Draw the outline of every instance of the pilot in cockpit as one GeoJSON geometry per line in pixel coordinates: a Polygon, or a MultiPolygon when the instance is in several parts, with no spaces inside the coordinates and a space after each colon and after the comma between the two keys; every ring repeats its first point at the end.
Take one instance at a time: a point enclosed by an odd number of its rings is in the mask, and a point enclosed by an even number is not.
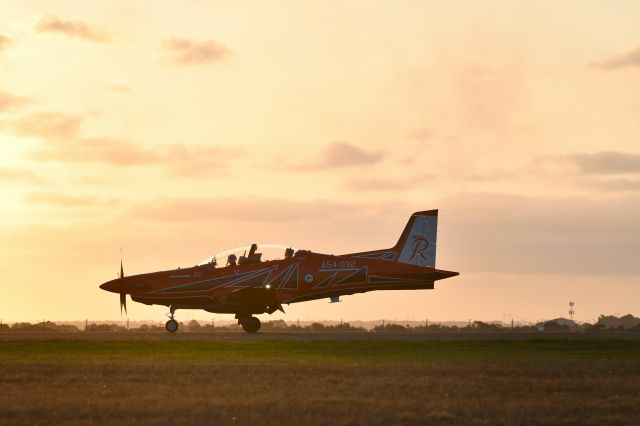
{"type": "Polygon", "coordinates": [[[241,265],[251,263],[257,263],[261,262],[261,259],[262,253],[258,253],[256,252],[258,248],[257,244],[253,243],[251,246],[248,256],[246,256],[246,253],[240,257],[238,261],[239,265],[241,265]]]}
{"type": "Polygon", "coordinates": [[[285,250],[285,256],[284,254],[285,259],[289,259],[293,257],[294,253],[294,252],[293,248],[290,247],[285,250]]]}

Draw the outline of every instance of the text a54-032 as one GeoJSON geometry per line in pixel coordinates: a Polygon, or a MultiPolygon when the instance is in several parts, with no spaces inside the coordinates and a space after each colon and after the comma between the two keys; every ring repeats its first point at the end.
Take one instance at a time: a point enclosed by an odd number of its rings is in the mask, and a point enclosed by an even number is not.
{"type": "Polygon", "coordinates": [[[342,261],[323,261],[321,265],[321,269],[347,269],[356,268],[356,261],[352,260],[346,260],[342,261]]]}

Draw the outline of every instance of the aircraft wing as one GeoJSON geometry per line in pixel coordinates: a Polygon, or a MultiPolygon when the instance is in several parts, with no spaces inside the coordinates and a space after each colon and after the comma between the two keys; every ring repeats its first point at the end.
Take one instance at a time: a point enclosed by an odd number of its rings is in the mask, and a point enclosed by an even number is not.
{"type": "Polygon", "coordinates": [[[220,298],[220,302],[228,306],[237,307],[239,311],[245,310],[248,312],[253,312],[262,309],[270,314],[278,310],[285,312],[281,304],[277,300],[275,290],[264,288],[247,287],[235,290],[231,293],[220,298]]]}

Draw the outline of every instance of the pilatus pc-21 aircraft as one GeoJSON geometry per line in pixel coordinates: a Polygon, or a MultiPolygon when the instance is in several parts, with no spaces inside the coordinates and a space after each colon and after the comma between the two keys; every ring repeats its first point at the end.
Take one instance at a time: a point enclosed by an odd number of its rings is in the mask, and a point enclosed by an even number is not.
{"type": "Polygon", "coordinates": [[[99,288],[120,294],[120,307],[126,309],[126,297],[128,293],[133,301],[151,305],[155,304],[168,306],[170,320],[165,324],[169,333],[178,330],[178,322],[173,318],[177,309],[202,309],[209,312],[233,314],[245,331],[249,333],[257,332],[261,325],[260,320],[252,315],[284,311],[282,305],[324,298],[337,302],[341,296],[377,290],[404,290],[433,289],[435,281],[458,275],[458,272],[435,269],[438,210],[414,212],[397,243],[393,248],[340,255],[324,254],[282,246],[279,252],[279,259],[265,260],[258,250],[273,249],[273,245],[253,244],[249,247],[231,250],[212,257],[194,267],[142,274],[125,277],[121,266],[119,278],[102,284],[99,288]]]}

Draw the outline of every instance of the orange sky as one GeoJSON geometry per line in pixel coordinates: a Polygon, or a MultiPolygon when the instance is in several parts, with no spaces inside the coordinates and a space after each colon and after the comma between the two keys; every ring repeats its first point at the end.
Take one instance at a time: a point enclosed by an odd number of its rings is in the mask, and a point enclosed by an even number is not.
{"type": "MultiPolygon", "coordinates": [[[[639,314],[640,219],[640,2],[545,1],[262,2],[192,0],[179,2],[106,1],[24,1],[3,3],[0,18],[0,276],[0,316],[4,321],[119,318],[118,297],[98,290],[97,285],[116,276],[123,246],[126,274],[191,265],[214,252],[253,241],[281,242],[321,252],[338,253],[392,246],[412,211],[440,208],[438,267],[462,272],[461,276],[438,283],[436,291],[371,293],[343,298],[343,303],[330,305],[325,300],[288,306],[285,319],[327,319],[534,320],[564,315],[573,300],[579,320],[592,320],[602,313],[639,314]]],[[[165,308],[129,304],[130,319],[162,319],[165,308]]],[[[205,312],[182,311],[177,319],[212,318],[205,312]]]]}

